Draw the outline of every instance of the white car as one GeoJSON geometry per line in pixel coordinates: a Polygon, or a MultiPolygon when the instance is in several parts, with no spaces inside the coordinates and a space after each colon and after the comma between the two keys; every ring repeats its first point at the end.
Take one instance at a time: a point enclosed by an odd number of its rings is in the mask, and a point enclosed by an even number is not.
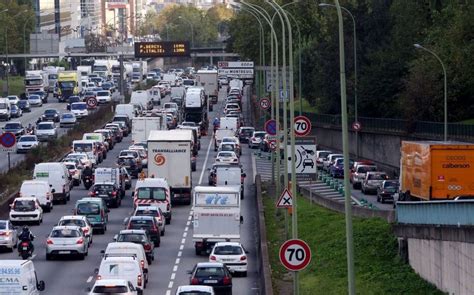
{"type": "Polygon", "coordinates": [[[82,231],[81,227],[73,225],[68,225],[66,226],[55,226],[47,238],[46,243],[46,260],[51,260],[53,256],[72,255],[78,255],[82,261],[88,254],[88,249],[89,247],[87,239],[82,231]]]}
{"type": "Polygon", "coordinates": [[[229,151],[222,151],[218,153],[216,157],[216,163],[239,163],[239,159],[236,154],[235,152],[229,151]]]}
{"type": "Polygon", "coordinates": [[[16,146],[16,151],[17,153],[21,153],[26,152],[38,146],[40,144],[36,135],[22,135],[18,140],[16,146]]]}
{"type": "Polygon", "coordinates": [[[14,95],[10,95],[7,97],[10,102],[10,104],[15,105],[17,105],[19,101],[20,100],[18,96],[14,95]]]}
{"type": "Polygon", "coordinates": [[[75,186],[79,186],[81,182],[82,170],[80,169],[76,166],[76,162],[70,161],[64,161],[64,163],[69,172],[71,177],[72,177],[74,187],[75,186]]]}
{"type": "Polygon", "coordinates": [[[209,262],[217,262],[225,264],[229,270],[233,273],[238,273],[243,275],[244,277],[247,276],[247,265],[248,265],[246,252],[240,243],[234,242],[219,242],[215,244],[215,245],[209,256],[209,262]]]}
{"type": "Polygon", "coordinates": [[[215,293],[212,287],[211,286],[197,285],[182,285],[184,286],[179,286],[176,291],[175,295],[187,295],[191,294],[208,295],[215,295],[215,293]]]}
{"type": "Polygon", "coordinates": [[[62,216],[57,225],[60,226],[77,226],[81,228],[83,233],[87,240],[89,246],[92,244],[93,240],[93,230],[92,226],[86,216],[80,215],[71,215],[67,216],[62,216]]]}
{"type": "Polygon", "coordinates": [[[80,119],[81,118],[87,117],[89,114],[89,112],[87,108],[87,104],[84,102],[76,102],[71,104],[70,109],[71,113],[73,113],[74,114],[76,118],[80,119]]]}
{"type": "Polygon", "coordinates": [[[18,242],[18,235],[17,231],[9,220],[0,220],[0,248],[4,247],[5,248],[9,249],[11,251],[17,246],[18,242]]]}
{"type": "Polygon", "coordinates": [[[98,102],[99,103],[107,103],[111,102],[112,99],[111,94],[109,90],[104,90],[100,91],[97,91],[96,98],[98,102]]]}
{"type": "Polygon", "coordinates": [[[234,136],[230,137],[223,137],[221,143],[229,143],[227,142],[235,143],[237,150],[238,154],[239,152],[239,157],[241,154],[241,147],[240,142],[238,138],[234,136]]]}
{"type": "Polygon", "coordinates": [[[54,122],[41,122],[37,125],[35,133],[39,141],[46,141],[50,140],[57,139],[58,136],[57,129],[54,122]]]}
{"type": "Polygon", "coordinates": [[[96,281],[93,287],[88,289],[90,295],[116,294],[129,295],[139,295],[143,294],[142,288],[135,288],[133,284],[129,281],[122,279],[103,279],[101,280],[96,280],[96,281]]]}
{"type": "Polygon", "coordinates": [[[264,138],[266,133],[265,131],[254,131],[249,139],[249,148],[254,149],[252,148],[257,148],[261,145],[260,144],[264,138]]]}
{"type": "Polygon", "coordinates": [[[142,165],[145,169],[146,167],[147,169],[148,163],[147,155],[148,157],[147,151],[144,147],[135,145],[133,145],[129,147],[129,150],[133,150],[138,152],[140,156],[142,165]]]}
{"type": "Polygon", "coordinates": [[[93,161],[90,159],[88,154],[86,153],[70,153],[62,160],[67,160],[67,158],[72,158],[79,159],[84,167],[88,166],[88,167],[92,168],[93,164],[93,161]]]}
{"type": "Polygon", "coordinates": [[[15,198],[13,202],[10,206],[10,210],[9,217],[10,221],[14,224],[24,222],[34,222],[38,225],[42,223],[43,217],[43,211],[41,206],[36,197],[18,197],[20,198],[15,198]]]}
{"type": "Polygon", "coordinates": [[[240,111],[240,106],[236,103],[229,103],[225,105],[224,109],[224,113],[226,114],[231,111],[240,111]]]}
{"type": "Polygon", "coordinates": [[[31,107],[32,106],[40,106],[40,108],[43,104],[41,97],[41,96],[34,94],[28,96],[28,101],[31,107]]]}

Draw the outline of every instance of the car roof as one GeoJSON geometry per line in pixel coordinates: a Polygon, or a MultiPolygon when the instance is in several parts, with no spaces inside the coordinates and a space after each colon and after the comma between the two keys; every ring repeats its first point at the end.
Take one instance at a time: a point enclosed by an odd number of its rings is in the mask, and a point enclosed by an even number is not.
{"type": "Polygon", "coordinates": [[[146,231],[141,229],[124,229],[119,232],[119,234],[141,234],[146,235],[146,231]]]}
{"type": "Polygon", "coordinates": [[[223,263],[213,262],[200,262],[196,264],[196,267],[203,267],[201,268],[210,267],[224,267],[224,264],[223,263]]]}
{"type": "Polygon", "coordinates": [[[80,228],[79,226],[73,225],[67,225],[63,226],[54,226],[52,230],[59,230],[66,229],[75,230],[79,230],[80,228]]]}
{"type": "Polygon", "coordinates": [[[103,279],[99,280],[96,280],[94,286],[98,286],[115,285],[121,285],[128,286],[129,281],[128,280],[120,279],[103,279]]]}
{"type": "Polygon", "coordinates": [[[184,292],[201,291],[209,292],[213,291],[213,288],[211,286],[195,285],[185,285],[183,286],[179,286],[177,290],[177,292],[184,292]]]}
{"type": "Polygon", "coordinates": [[[215,248],[217,246],[233,246],[242,247],[242,245],[240,243],[236,242],[218,242],[215,244],[215,248]]]}
{"type": "Polygon", "coordinates": [[[129,220],[134,220],[132,219],[141,220],[155,220],[154,217],[150,216],[131,216],[129,220]]]}
{"type": "Polygon", "coordinates": [[[67,216],[63,216],[60,218],[60,222],[62,220],[85,220],[87,219],[86,216],[78,215],[65,215],[67,216]]]}

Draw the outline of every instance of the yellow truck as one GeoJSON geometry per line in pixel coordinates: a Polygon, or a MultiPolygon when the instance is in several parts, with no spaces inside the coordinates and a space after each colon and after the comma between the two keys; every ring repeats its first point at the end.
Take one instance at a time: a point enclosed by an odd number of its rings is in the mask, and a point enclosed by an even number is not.
{"type": "Polygon", "coordinates": [[[400,200],[440,200],[453,199],[459,196],[470,196],[474,197],[474,144],[458,142],[417,141],[403,141],[401,146],[400,187],[400,200]]]}
{"type": "Polygon", "coordinates": [[[71,96],[78,96],[82,93],[81,76],[81,71],[63,71],[58,73],[58,77],[57,86],[58,87],[57,96],[59,102],[65,102],[71,96]]]}

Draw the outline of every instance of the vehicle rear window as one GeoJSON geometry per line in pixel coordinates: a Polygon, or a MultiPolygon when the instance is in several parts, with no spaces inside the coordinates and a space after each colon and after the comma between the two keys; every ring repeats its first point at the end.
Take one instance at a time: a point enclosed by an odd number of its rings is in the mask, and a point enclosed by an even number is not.
{"type": "Polygon", "coordinates": [[[95,288],[94,286],[93,293],[96,294],[128,294],[128,288],[125,286],[96,286],[95,288]]]}
{"type": "Polygon", "coordinates": [[[166,190],[163,188],[156,188],[142,187],[144,188],[139,188],[137,191],[137,198],[140,199],[151,199],[165,201],[166,199],[166,190]]]}
{"type": "Polygon", "coordinates": [[[58,230],[53,230],[50,236],[50,237],[55,238],[69,238],[80,237],[80,235],[79,231],[70,229],[56,229],[58,230]]]}
{"type": "Polygon", "coordinates": [[[237,246],[232,246],[228,245],[226,246],[217,246],[214,250],[214,254],[221,255],[238,255],[242,254],[242,250],[241,248],[237,246]]]}
{"type": "Polygon", "coordinates": [[[31,210],[35,208],[35,202],[32,200],[16,200],[14,204],[14,207],[15,211],[26,211],[31,210]]]}
{"type": "Polygon", "coordinates": [[[357,170],[358,173],[364,173],[369,172],[376,171],[377,168],[374,166],[366,166],[364,167],[359,167],[357,170]]]}
{"type": "Polygon", "coordinates": [[[64,219],[59,222],[58,225],[63,226],[69,226],[67,225],[83,227],[85,226],[85,222],[83,220],[77,219],[64,219]]]}
{"type": "Polygon", "coordinates": [[[98,204],[84,203],[80,203],[77,207],[77,213],[80,214],[99,214],[100,212],[100,208],[98,204]]]}
{"type": "Polygon", "coordinates": [[[195,277],[196,276],[200,277],[215,276],[223,276],[225,275],[224,270],[222,267],[207,267],[205,268],[198,268],[196,271],[195,277]]]}
{"type": "Polygon", "coordinates": [[[368,180],[383,180],[387,179],[387,175],[383,174],[373,174],[368,176],[368,180]]]}
{"type": "Polygon", "coordinates": [[[159,216],[159,215],[158,211],[154,210],[137,210],[135,214],[137,216],[150,216],[154,217],[159,216]]]}
{"type": "Polygon", "coordinates": [[[146,238],[144,235],[140,234],[120,234],[117,238],[117,242],[126,242],[141,243],[146,242],[146,238]]]}
{"type": "Polygon", "coordinates": [[[5,230],[7,228],[7,224],[6,221],[0,221],[0,230],[5,230]]]}
{"type": "Polygon", "coordinates": [[[42,130],[46,130],[53,129],[54,127],[54,125],[52,124],[38,124],[38,125],[37,129],[42,130]]]}
{"type": "Polygon", "coordinates": [[[148,227],[152,227],[153,223],[153,221],[149,219],[132,219],[130,222],[131,227],[135,228],[148,227]]]}

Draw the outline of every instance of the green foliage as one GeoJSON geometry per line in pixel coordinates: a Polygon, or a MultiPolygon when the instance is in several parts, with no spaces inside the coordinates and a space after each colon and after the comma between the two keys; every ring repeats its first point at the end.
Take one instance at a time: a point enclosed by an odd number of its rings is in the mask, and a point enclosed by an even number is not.
{"type": "MultiPolygon", "coordinates": [[[[412,44],[419,43],[440,56],[447,68],[449,121],[458,121],[471,118],[474,108],[472,101],[474,94],[474,41],[474,1],[406,0],[340,0],[341,5],[351,12],[355,19],[357,38],[357,91],[359,115],[364,116],[408,118],[412,120],[428,120],[441,121],[443,117],[443,75],[439,61],[427,52],[415,49],[412,44]]],[[[339,42],[337,13],[335,7],[319,7],[317,1],[308,1],[288,6],[284,8],[295,17],[301,30],[303,47],[302,51],[303,95],[322,113],[340,114],[339,42]]],[[[227,47],[241,54],[243,58],[258,61],[259,51],[259,39],[258,22],[243,8],[230,23],[231,38],[227,47]]],[[[347,92],[349,115],[354,113],[355,80],[354,67],[354,31],[351,17],[343,11],[347,92]]],[[[267,57],[270,56],[270,31],[268,25],[264,24],[267,57]]],[[[264,8],[272,15],[274,11],[261,1],[257,4],[264,8]]],[[[274,22],[278,38],[281,39],[279,20],[274,22]]],[[[294,40],[297,40],[295,27],[293,26],[294,40]]],[[[269,57],[265,63],[269,65],[269,57]]]]}
{"type": "MultiPolygon", "coordinates": [[[[373,218],[369,219],[353,218],[356,285],[359,294],[443,294],[433,286],[422,279],[406,264],[397,257],[397,242],[392,233],[390,224],[380,219],[373,218]]],[[[299,238],[304,240],[310,245],[312,252],[312,261],[306,269],[300,272],[300,294],[347,294],[347,275],[345,221],[344,215],[312,204],[302,196],[298,200],[298,218],[299,238]]],[[[274,284],[278,287],[277,280],[282,280],[287,272],[281,265],[278,259],[279,248],[284,240],[284,220],[281,215],[275,214],[275,200],[265,196],[264,203],[270,259],[274,284]]]]}
{"type": "Polygon", "coordinates": [[[29,36],[34,30],[35,15],[30,1],[21,1],[17,0],[13,1],[9,0],[9,1],[3,0],[5,1],[0,1],[0,11],[7,9],[9,10],[0,14],[0,19],[2,23],[2,27],[0,30],[0,41],[3,45],[0,48],[1,55],[6,53],[5,36],[7,36],[8,44],[8,53],[20,53],[27,52],[29,47],[29,36]]]}

